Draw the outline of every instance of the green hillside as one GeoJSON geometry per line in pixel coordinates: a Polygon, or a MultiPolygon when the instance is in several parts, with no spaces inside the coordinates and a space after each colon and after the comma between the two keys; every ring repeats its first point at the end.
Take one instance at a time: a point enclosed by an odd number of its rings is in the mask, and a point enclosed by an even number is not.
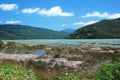
{"type": "Polygon", "coordinates": [[[120,38],[120,18],[116,19],[110,20],[103,20],[94,24],[83,27],[77,30],[73,33],[66,37],[69,39],[99,39],[114,38],[120,38]]]}
{"type": "Polygon", "coordinates": [[[63,32],[55,31],[47,29],[46,29],[35,27],[24,25],[14,25],[6,24],[4,25],[0,25],[0,39],[58,39],[65,38],[68,34],[63,32]]]}

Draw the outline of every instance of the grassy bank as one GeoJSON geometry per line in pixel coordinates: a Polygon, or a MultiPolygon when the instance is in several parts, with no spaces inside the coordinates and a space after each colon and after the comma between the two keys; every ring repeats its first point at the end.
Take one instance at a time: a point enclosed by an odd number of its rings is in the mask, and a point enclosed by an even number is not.
{"type": "MultiPolygon", "coordinates": [[[[45,50],[47,55],[53,55],[56,59],[59,58],[64,58],[68,60],[79,61],[84,61],[84,63],[80,65],[78,69],[81,69],[79,70],[74,70],[74,69],[62,66],[57,66],[57,65],[53,67],[49,64],[44,63],[46,62],[40,62],[42,61],[35,62],[31,60],[23,62],[21,61],[9,60],[0,60],[0,80],[39,80],[119,80],[120,72],[120,59],[116,60],[119,56],[120,58],[119,49],[113,48],[105,48],[101,47],[99,48],[103,51],[108,51],[107,53],[94,52],[90,52],[91,49],[92,51],[91,47],[85,47],[81,46],[75,47],[54,47],[45,47],[42,45],[33,46],[18,44],[11,43],[11,44],[2,47],[3,43],[2,41],[0,44],[1,44],[0,48],[4,54],[7,53],[11,52],[12,53],[21,54],[24,53],[20,51],[24,50],[22,51],[27,50],[45,50]],[[110,53],[109,54],[109,50],[114,52],[115,53],[110,53]],[[83,52],[86,51],[88,52],[83,52]],[[95,68],[96,66],[97,68],[95,68]],[[95,70],[97,69],[97,71],[95,70]]],[[[0,56],[0,57],[4,57],[2,56],[0,56]]],[[[16,55],[15,58],[17,57],[18,58],[16,55]]],[[[26,55],[28,55],[27,53],[26,55]]],[[[18,55],[20,56],[22,55],[18,55]]],[[[96,47],[95,48],[96,50],[96,47]]],[[[41,57],[40,58],[41,60],[41,57]]]]}
{"type": "Polygon", "coordinates": [[[120,57],[118,60],[113,63],[103,63],[105,62],[101,63],[101,67],[91,75],[90,73],[88,74],[77,75],[73,74],[69,74],[68,76],[64,77],[59,77],[55,80],[120,80],[120,57]]]}
{"type": "Polygon", "coordinates": [[[0,80],[38,80],[36,76],[35,75],[33,70],[28,70],[21,66],[16,65],[18,66],[12,65],[0,65],[0,80]]]}
{"type": "Polygon", "coordinates": [[[92,73],[87,73],[77,74],[73,73],[69,74],[66,73],[66,74],[62,76],[62,74],[60,77],[60,72],[56,73],[58,72],[54,73],[56,72],[48,72],[30,69],[26,69],[25,67],[18,65],[12,64],[14,65],[10,64],[7,64],[7,66],[4,62],[4,64],[0,64],[0,80],[119,80],[120,72],[120,59],[118,59],[118,60],[112,63],[101,63],[101,67],[96,71],[92,73]]]}

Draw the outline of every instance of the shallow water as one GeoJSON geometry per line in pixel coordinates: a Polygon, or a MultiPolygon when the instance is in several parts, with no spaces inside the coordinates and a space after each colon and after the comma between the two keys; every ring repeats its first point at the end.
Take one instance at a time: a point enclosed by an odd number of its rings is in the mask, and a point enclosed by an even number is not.
{"type": "Polygon", "coordinates": [[[39,50],[37,51],[31,51],[32,54],[43,55],[47,53],[43,50],[39,50]]]}
{"type": "Polygon", "coordinates": [[[119,47],[120,49],[120,39],[34,39],[32,40],[2,40],[5,42],[12,42],[24,44],[35,44],[39,45],[37,44],[48,45],[52,46],[57,45],[65,46],[68,45],[92,45],[90,44],[100,46],[117,47],[119,47]]]}

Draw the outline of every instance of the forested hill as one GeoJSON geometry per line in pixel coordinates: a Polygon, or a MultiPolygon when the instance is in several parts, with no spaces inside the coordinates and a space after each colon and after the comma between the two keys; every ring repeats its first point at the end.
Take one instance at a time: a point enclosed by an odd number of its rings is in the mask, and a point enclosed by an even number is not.
{"type": "Polygon", "coordinates": [[[3,24],[5,25],[0,25],[0,39],[59,39],[64,38],[69,34],[67,33],[56,31],[51,30],[42,28],[35,27],[24,25],[17,25],[3,24]]]}
{"type": "Polygon", "coordinates": [[[103,20],[94,24],[83,27],[77,30],[73,33],[68,36],[67,37],[67,38],[72,39],[99,39],[114,38],[120,38],[120,18],[116,19],[110,20],[103,20]]]}

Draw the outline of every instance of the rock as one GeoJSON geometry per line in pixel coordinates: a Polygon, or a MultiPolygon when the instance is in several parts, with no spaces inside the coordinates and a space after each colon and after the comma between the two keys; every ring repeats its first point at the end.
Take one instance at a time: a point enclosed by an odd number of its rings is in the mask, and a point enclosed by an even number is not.
{"type": "Polygon", "coordinates": [[[55,63],[57,63],[54,65],[61,66],[72,68],[78,68],[81,63],[82,65],[83,61],[68,61],[67,59],[63,58],[57,58],[59,59],[55,59],[55,63]]]}
{"type": "Polygon", "coordinates": [[[15,46],[20,47],[24,47],[24,44],[17,44],[16,42],[15,46]]]}
{"type": "Polygon", "coordinates": [[[46,59],[40,59],[41,62],[45,62],[46,64],[50,63],[53,59],[48,58],[46,59]]]}
{"type": "Polygon", "coordinates": [[[103,50],[99,52],[104,53],[109,53],[114,54],[114,50],[103,51],[103,50]]]}
{"type": "Polygon", "coordinates": [[[102,49],[99,47],[94,47],[90,48],[91,50],[100,51],[102,49]]]}
{"type": "Polygon", "coordinates": [[[83,59],[83,55],[66,55],[66,58],[69,60],[74,60],[75,61],[83,59]]]}
{"type": "Polygon", "coordinates": [[[79,65],[83,63],[83,61],[69,61],[67,62],[66,62],[64,66],[66,66],[72,68],[79,68],[79,65]]]}
{"type": "Polygon", "coordinates": [[[51,48],[45,48],[45,50],[49,51],[53,49],[51,48]]]}
{"type": "Polygon", "coordinates": [[[39,57],[39,55],[29,54],[8,54],[0,53],[0,60],[10,60],[17,61],[21,61],[25,62],[26,60],[35,59],[38,57],[39,57]]]}
{"type": "Polygon", "coordinates": [[[65,73],[66,77],[68,74],[69,73],[65,73]]]}

